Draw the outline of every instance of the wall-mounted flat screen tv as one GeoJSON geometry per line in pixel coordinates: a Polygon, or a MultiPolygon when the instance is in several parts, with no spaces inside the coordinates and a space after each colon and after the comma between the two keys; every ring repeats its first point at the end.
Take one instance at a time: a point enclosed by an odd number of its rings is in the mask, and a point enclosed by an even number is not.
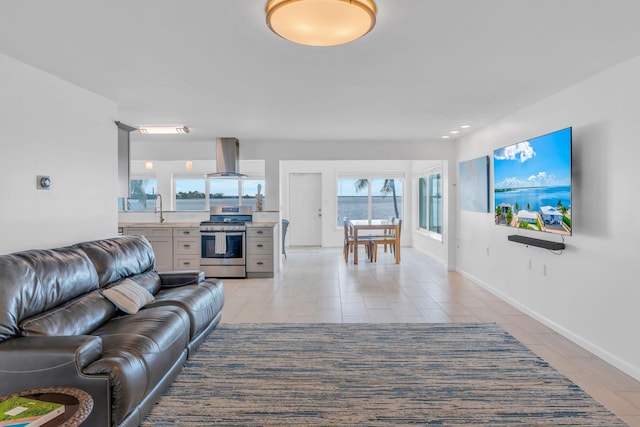
{"type": "Polygon", "coordinates": [[[566,235],[571,235],[572,231],[571,151],[572,141],[572,128],[568,127],[557,131],[498,149],[494,151],[494,211],[496,224],[517,228],[566,235]]]}

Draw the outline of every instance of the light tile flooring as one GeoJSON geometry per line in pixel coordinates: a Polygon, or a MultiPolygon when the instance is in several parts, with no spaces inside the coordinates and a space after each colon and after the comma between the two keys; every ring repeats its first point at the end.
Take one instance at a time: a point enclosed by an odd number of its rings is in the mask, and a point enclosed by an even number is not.
{"type": "Polygon", "coordinates": [[[403,322],[431,323],[446,322],[496,322],[630,425],[640,427],[640,383],[501,300],[458,273],[447,271],[441,264],[410,248],[402,248],[402,263],[396,266],[391,255],[380,251],[377,263],[370,263],[362,252],[359,265],[345,264],[341,249],[331,248],[288,248],[283,272],[270,279],[225,279],[225,305],[223,312],[222,323],[380,323],[403,322]]]}

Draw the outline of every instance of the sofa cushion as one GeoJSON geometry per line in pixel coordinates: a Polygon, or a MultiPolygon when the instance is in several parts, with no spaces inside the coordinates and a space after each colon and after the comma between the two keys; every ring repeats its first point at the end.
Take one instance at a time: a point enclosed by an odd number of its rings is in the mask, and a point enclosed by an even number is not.
{"type": "Polygon", "coordinates": [[[80,297],[68,303],[24,320],[19,324],[22,336],[61,336],[84,335],[89,333],[103,324],[117,313],[115,307],[96,290],[80,297]]]}
{"type": "Polygon", "coordinates": [[[116,285],[102,291],[102,294],[120,310],[128,314],[133,314],[137,313],[139,309],[154,301],[153,295],[143,287],[139,285],[135,282],[129,279],[124,279],[123,281],[116,285]]]}
{"type": "Polygon", "coordinates": [[[189,337],[189,320],[185,312],[179,308],[166,306],[146,308],[133,315],[126,315],[112,319],[92,333],[102,339],[103,357],[83,370],[85,374],[109,374],[112,390],[112,423],[118,426],[132,410],[137,407],[144,397],[160,383],[165,375],[176,362],[186,358],[186,350],[189,337]]]}
{"type": "Polygon", "coordinates": [[[151,305],[156,306],[176,305],[180,307],[188,313],[190,320],[190,339],[192,339],[203,331],[215,318],[221,310],[224,303],[224,289],[221,280],[214,280],[204,282],[198,285],[190,285],[159,290],[155,297],[155,302],[151,305]]]}
{"type": "Polygon", "coordinates": [[[0,256],[0,341],[20,335],[19,323],[23,320],[52,309],[90,291],[98,289],[98,276],[92,262],[82,250],[71,247],[48,250],[31,250],[0,256]]]}
{"type": "Polygon", "coordinates": [[[103,287],[110,284],[131,276],[147,272],[153,270],[155,263],[155,256],[152,248],[147,239],[143,236],[122,236],[108,239],[79,243],[73,246],[85,252],[93,263],[98,274],[100,286],[103,287]]]}
{"type": "Polygon", "coordinates": [[[161,289],[162,285],[161,279],[157,271],[150,271],[143,273],[127,277],[139,285],[143,287],[152,294],[154,295],[161,289]]]}

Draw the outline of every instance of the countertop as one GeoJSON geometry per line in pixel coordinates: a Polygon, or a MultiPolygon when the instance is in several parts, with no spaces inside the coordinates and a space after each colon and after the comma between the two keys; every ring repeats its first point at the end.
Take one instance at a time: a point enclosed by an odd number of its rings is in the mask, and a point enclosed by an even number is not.
{"type": "MultiPolygon", "coordinates": [[[[193,227],[197,228],[201,225],[198,221],[197,223],[191,222],[166,222],[162,223],[156,222],[121,222],[117,225],[124,228],[145,227],[152,228],[163,227],[193,227]]],[[[277,222],[249,222],[245,224],[247,228],[272,227],[276,226],[277,222]]]]}
{"type": "Polygon", "coordinates": [[[275,222],[250,222],[245,224],[247,228],[255,228],[274,227],[277,223],[275,222]]]}
{"type": "Polygon", "coordinates": [[[153,228],[160,227],[199,227],[201,222],[166,222],[162,223],[158,222],[121,222],[117,225],[120,227],[131,227],[129,228],[138,227],[155,227],[153,228]]]}

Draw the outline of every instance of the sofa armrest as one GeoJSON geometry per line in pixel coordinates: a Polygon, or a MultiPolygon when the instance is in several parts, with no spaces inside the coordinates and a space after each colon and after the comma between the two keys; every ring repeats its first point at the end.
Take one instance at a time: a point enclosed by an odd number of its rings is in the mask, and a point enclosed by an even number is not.
{"type": "Polygon", "coordinates": [[[8,340],[0,343],[0,374],[9,373],[35,373],[50,369],[55,369],[64,365],[73,364],[78,372],[99,358],[102,351],[102,341],[100,337],[84,335],[76,336],[53,336],[21,337],[8,340]]]}
{"type": "Polygon", "coordinates": [[[170,288],[203,283],[205,280],[204,272],[196,270],[184,270],[180,271],[158,272],[160,279],[162,288],[170,288]]]}
{"type": "Polygon", "coordinates": [[[93,410],[83,425],[99,427],[108,427],[111,415],[110,400],[111,394],[108,375],[86,375],[81,371],[101,357],[102,349],[102,339],[96,336],[79,335],[75,336],[42,336],[13,338],[0,343],[0,396],[43,387],[71,387],[80,389],[90,394],[93,400],[93,410]]]}

